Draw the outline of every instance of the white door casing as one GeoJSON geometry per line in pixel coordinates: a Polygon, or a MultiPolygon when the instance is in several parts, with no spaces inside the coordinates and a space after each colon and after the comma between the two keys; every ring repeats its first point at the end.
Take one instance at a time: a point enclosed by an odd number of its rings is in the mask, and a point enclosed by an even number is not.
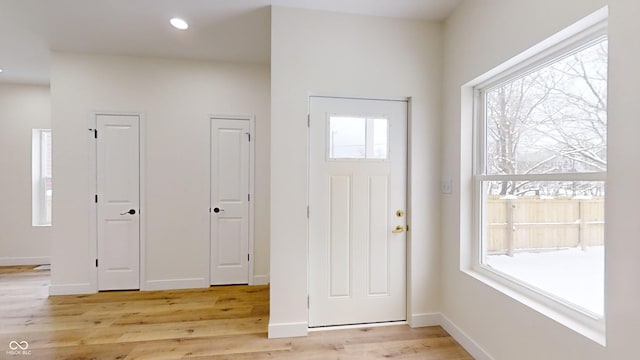
{"type": "Polygon", "coordinates": [[[237,284],[250,284],[250,209],[251,183],[250,179],[251,171],[251,119],[211,118],[211,162],[210,237],[210,283],[214,285],[237,284]]]}
{"type": "Polygon", "coordinates": [[[96,186],[97,266],[97,290],[110,290],[139,289],[140,284],[140,118],[136,115],[112,115],[96,114],[96,186]]]}
{"type": "Polygon", "coordinates": [[[406,253],[407,131],[407,101],[395,101],[317,97],[310,97],[310,109],[309,212],[309,327],[397,321],[406,320],[406,253]]]}

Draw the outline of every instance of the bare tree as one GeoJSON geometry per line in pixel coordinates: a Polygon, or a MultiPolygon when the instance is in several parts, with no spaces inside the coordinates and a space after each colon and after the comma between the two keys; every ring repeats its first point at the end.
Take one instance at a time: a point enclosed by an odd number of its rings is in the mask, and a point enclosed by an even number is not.
{"type": "MultiPolygon", "coordinates": [[[[607,41],[603,40],[536,70],[486,91],[487,147],[487,170],[489,174],[533,174],[606,171],[607,73],[607,41]]],[[[490,190],[501,195],[516,195],[530,191],[541,192],[539,183],[503,181],[493,185],[499,187],[490,190]]],[[[562,191],[567,185],[559,184],[554,192],[562,191]]],[[[578,189],[583,192],[590,189],[578,189]]]]}

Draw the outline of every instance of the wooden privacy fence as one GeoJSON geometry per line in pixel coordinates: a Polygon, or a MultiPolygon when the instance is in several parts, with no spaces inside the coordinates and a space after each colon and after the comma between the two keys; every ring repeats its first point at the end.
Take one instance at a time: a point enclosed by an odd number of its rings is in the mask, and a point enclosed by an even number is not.
{"type": "Polygon", "coordinates": [[[497,196],[489,196],[487,207],[487,240],[485,244],[487,253],[492,254],[506,254],[511,255],[519,251],[533,251],[559,248],[596,246],[604,244],[604,197],[578,198],[559,197],[551,199],[542,199],[538,197],[522,197],[515,199],[501,198],[497,196]]]}

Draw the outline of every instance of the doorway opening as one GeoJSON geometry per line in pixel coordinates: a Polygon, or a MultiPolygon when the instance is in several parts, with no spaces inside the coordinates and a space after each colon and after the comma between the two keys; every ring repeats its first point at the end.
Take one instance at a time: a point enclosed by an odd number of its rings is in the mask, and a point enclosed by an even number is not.
{"type": "Polygon", "coordinates": [[[318,327],[402,321],[406,321],[407,203],[407,101],[401,101],[324,97],[310,97],[309,144],[309,328],[318,327]]]}
{"type": "Polygon", "coordinates": [[[140,206],[144,204],[142,188],[143,178],[141,148],[142,118],[140,114],[122,113],[96,113],[92,118],[89,130],[91,175],[95,180],[91,182],[90,195],[91,208],[90,217],[91,252],[95,260],[95,286],[97,291],[116,290],[140,290],[141,268],[141,244],[144,226],[141,226],[144,213],[140,206]]]}
{"type": "Polygon", "coordinates": [[[249,116],[215,116],[210,119],[211,123],[210,186],[210,285],[253,284],[253,231],[254,207],[253,203],[254,141],[253,136],[254,118],[249,116]]]}

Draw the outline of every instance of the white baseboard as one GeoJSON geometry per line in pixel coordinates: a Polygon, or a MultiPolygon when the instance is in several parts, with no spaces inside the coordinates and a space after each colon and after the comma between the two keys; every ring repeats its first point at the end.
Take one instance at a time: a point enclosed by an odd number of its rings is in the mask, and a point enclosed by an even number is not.
{"type": "Polygon", "coordinates": [[[32,265],[37,265],[50,264],[51,262],[50,257],[46,256],[44,257],[0,257],[0,266],[11,266],[32,265]]]}
{"type": "Polygon", "coordinates": [[[268,328],[268,338],[272,339],[274,338],[278,338],[299,337],[308,335],[308,322],[287,323],[273,324],[270,321],[268,328]]]}
{"type": "Polygon", "coordinates": [[[68,295],[89,294],[93,294],[97,292],[95,286],[89,283],[78,283],[74,284],[53,284],[49,286],[49,296],[62,295],[68,295]]]}
{"type": "Polygon", "coordinates": [[[270,281],[268,273],[267,275],[255,275],[253,278],[253,285],[268,285],[270,281]]]}
{"type": "Polygon", "coordinates": [[[171,290],[181,289],[202,288],[206,288],[210,286],[206,278],[188,278],[184,279],[178,279],[156,280],[149,280],[145,282],[141,288],[142,291],[148,291],[171,290]]]}
{"type": "Polygon", "coordinates": [[[477,360],[495,360],[491,356],[457,326],[443,314],[440,314],[441,321],[440,326],[446,331],[468,352],[477,360]]]}
{"type": "Polygon", "coordinates": [[[412,314],[408,322],[411,327],[414,328],[422,327],[437,326],[441,324],[441,313],[423,313],[421,314],[412,314]]]}

